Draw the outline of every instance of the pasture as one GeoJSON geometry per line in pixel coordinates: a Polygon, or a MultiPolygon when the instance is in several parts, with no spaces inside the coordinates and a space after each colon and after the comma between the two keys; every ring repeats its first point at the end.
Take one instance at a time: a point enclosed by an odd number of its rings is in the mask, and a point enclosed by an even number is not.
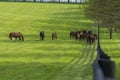
{"type": "MultiPolygon", "coordinates": [[[[91,65],[97,54],[96,51],[96,43],[92,44],[93,45],[87,44],[83,41],[80,41],[70,40],[69,36],[69,32],[72,30],[79,30],[83,29],[92,30],[93,32],[97,32],[96,29],[96,24],[95,24],[90,20],[85,17],[83,12],[83,8],[81,4],[65,4],[43,3],[27,3],[17,2],[19,3],[13,2],[0,2],[0,56],[0,80],[93,80],[92,77],[93,76],[92,69],[92,65],[91,65]],[[20,41],[10,40],[8,36],[9,32],[13,32],[12,31],[22,32],[25,38],[24,42],[20,41]],[[44,41],[40,41],[39,34],[40,30],[45,32],[45,39],[44,41]],[[55,31],[58,35],[58,39],[56,40],[52,40],[51,35],[55,31]]],[[[103,50],[112,57],[112,60],[115,60],[116,64],[116,75],[117,79],[120,79],[120,68],[119,70],[120,64],[120,34],[113,33],[113,37],[114,36],[112,40],[109,39],[109,34],[107,29],[102,28],[101,31],[101,45],[103,50]]]]}

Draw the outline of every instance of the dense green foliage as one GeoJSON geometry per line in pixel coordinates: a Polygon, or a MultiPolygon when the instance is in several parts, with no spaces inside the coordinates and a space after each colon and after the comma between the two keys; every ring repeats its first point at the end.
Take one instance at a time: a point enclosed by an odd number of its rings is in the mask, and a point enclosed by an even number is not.
{"type": "Polygon", "coordinates": [[[99,0],[89,0],[87,5],[86,8],[86,16],[90,17],[91,18],[96,20],[100,20],[102,25],[103,25],[107,27],[113,27],[117,26],[120,27],[119,25],[120,19],[119,20],[120,14],[120,1],[118,0],[101,0],[103,1],[99,0]]]}
{"type": "MultiPolygon", "coordinates": [[[[96,56],[96,44],[91,45],[87,44],[83,41],[79,41],[71,40],[69,38],[69,32],[72,30],[79,30],[84,29],[91,30],[95,32],[96,32],[96,25],[90,20],[85,17],[83,13],[83,9],[81,5],[71,4],[58,4],[36,3],[24,3],[4,2],[6,3],[1,2],[0,5],[0,46],[1,44],[0,53],[0,80],[93,80],[92,77],[92,65],[91,65],[96,56]],[[24,42],[14,41],[16,40],[11,41],[9,40],[8,35],[10,31],[18,31],[22,32],[25,37],[25,41],[24,42]],[[40,42],[39,37],[39,32],[41,31],[44,30],[45,32],[45,40],[40,42]],[[57,32],[58,34],[58,39],[56,40],[51,40],[51,33],[53,32],[57,32]]],[[[119,52],[120,46],[120,36],[115,33],[113,34],[114,36],[113,40],[109,40],[108,37],[108,33],[107,29],[103,29],[101,30],[102,34],[101,39],[102,46],[106,53],[107,53],[112,56],[112,59],[116,61],[116,75],[117,79],[120,79],[119,75],[120,73],[120,68],[119,70],[120,64],[120,50],[119,52]]]]}
{"type": "Polygon", "coordinates": [[[87,16],[92,19],[99,22],[100,25],[101,23],[101,26],[107,27],[110,31],[110,40],[112,37],[112,31],[111,33],[112,29],[115,29],[117,33],[118,32],[120,31],[120,17],[119,19],[120,15],[120,0],[101,0],[103,1],[99,0],[89,0],[87,6],[86,7],[86,11],[85,9],[86,16],[87,16]]]}

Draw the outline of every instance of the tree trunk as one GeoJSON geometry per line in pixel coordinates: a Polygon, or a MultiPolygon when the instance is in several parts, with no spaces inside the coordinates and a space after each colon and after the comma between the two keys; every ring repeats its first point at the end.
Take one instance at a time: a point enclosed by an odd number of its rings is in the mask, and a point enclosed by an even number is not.
{"type": "Polygon", "coordinates": [[[68,4],[70,1],[71,0],[68,0],[68,4]]]}
{"type": "Polygon", "coordinates": [[[109,28],[110,34],[110,39],[112,39],[112,28],[109,28]]]}

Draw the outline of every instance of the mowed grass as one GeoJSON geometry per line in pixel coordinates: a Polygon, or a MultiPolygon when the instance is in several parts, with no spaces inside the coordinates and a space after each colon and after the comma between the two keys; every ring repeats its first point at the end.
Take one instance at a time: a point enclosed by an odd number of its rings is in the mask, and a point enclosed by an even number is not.
{"type": "MultiPolygon", "coordinates": [[[[92,65],[91,65],[96,56],[96,44],[90,45],[86,45],[86,43],[82,41],[78,41],[72,40],[69,39],[69,32],[72,30],[79,30],[84,29],[91,30],[95,32],[96,32],[96,25],[91,22],[93,21],[91,21],[84,16],[82,5],[78,4],[66,4],[34,3],[26,3],[4,2],[0,2],[0,46],[1,44],[0,53],[0,80],[93,80],[92,65]],[[23,42],[12,40],[14,41],[10,41],[8,37],[9,32],[13,32],[11,31],[17,31],[22,32],[25,38],[25,41],[23,42]],[[39,32],[41,31],[45,31],[45,39],[44,41],[40,41],[39,36],[39,32]],[[51,40],[51,33],[53,32],[57,32],[58,36],[58,40],[51,40]]],[[[102,41],[101,39],[102,46],[104,50],[107,54],[111,55],[113,60],[115,60],[116,64],[116,73],[117,79],[120,79],[119,75],[120,71],[119,66],[120,68],[120,61],[119,56],[120,50],[120,42],[119,38],[120,36],[114,33],[114,39],[110,40],[106,37],[108,37],[108,30],[102,29],[103,36],[101,36],[102,41]],[[113,57],[116,56],[118,57],[113,57]]]]}
{"type": "Polygon", "coordinates": [[[7,79],[14,80],[71,80],[69,79],[76,80],[92,80],[92,69],[91,65],[96,56],[95,49],[96,49],[96,45],[87,45],[83,42],[72,40],[69,39],[69,32],[72,30],[80,30],[84,28],[85,29],[89,24],[91,27],[91,21],[85,18],[83,14],[81,6],[73,4],[57,4],[35,3],[2,3],[1,1],[0,6],[0,25],[1,23],[0,32],[0,43],[2,47],[1,46],[0,52],[1,50],[0,57],[0,79],[3,80],[9,80],[7,79]],[[17,31],[22,32],[25,38],[24,42],[15,41],[15,40],[11,41],[9,40],[8,35],[10,31],[17,31]],[[40,41],[39,36],[39,32],[41,31],[45,31],[45,39],[44,41],[40,41]],[[51,40],[51,33],[53,32],[57,32],[58,36],[58,40],[51,40]]]}

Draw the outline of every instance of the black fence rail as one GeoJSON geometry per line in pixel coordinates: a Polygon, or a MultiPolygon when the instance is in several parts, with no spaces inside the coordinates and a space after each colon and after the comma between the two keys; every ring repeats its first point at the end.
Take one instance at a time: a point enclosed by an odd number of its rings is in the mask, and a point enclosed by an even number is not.
{"type": "Polygon", "coordinates": [[[93,63],[93,80],[115,80],[115,62],[110,59],[110,58],[111,57],[106,54],[100,49],[98,49],[98,54],[96,59],[93,63]]]}
{"type": "Polygon", "coordinates": [[[0,1],[5,2],[3,1],[8,2],[46,2],[59,3],[84,3],[88,0],[0,0],[0,1]]]}

